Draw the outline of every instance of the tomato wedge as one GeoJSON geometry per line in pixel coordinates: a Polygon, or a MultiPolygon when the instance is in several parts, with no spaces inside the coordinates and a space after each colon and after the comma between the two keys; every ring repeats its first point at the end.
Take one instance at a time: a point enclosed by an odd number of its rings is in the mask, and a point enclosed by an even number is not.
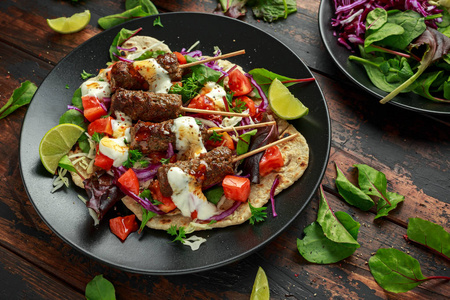
{"type": "Polygon", "coordinates": [[[110,136],[114,135],[113,134],[113,131],[111,123],[112,117],[108,117],[106,118],[100,118],[94,121],[88,125],[88,133],[91,137],[95,132],[102,134],[106,134],[110,136]]]}
{"type": "Polygon", "coordinates": [[[110,229],[114,235],[115,234],[123,243],[125,240],[129,235],[131,233],[138,230],[139,227],[134,214],[122,217],[117,217],[109,220],[110,229]]]}
{"type": "Polygon", "coordinates": [[[236,69],[229,74],[228,78],[228,85],[230,89],[234,94],[233,96],[240,96],[245,95],[251,92],[252,88],[250,80],[240,71],[240,70],[236,69]]]}
{"type": "Polygon", "coordinates": [[[118,181],[123,187],[137,195],[139,195],[139,181],[135,173],[132,169],[128,169],[126,172],[119,177],[118,181]]]}
{"type": "Polygon", "coordinates": [[[98,98],[94,96],[88,96],[90,95],[86,96],[82,96],[82,103],[84,110],[84,115],[86,119],[90,122],[94,121],[102,116],[107,115],[107,113],[100,104],[100,102],[98,98]]]}
{"type": "Polygon", "coordinates": [[[234,98],[232,103],[233,107],[235,107],[237,101],[239,104],[238,100],[241,102],[245,103],[245,107],[249,110],[249,114],[251,118],[252,117],[256,115],[256,108],[253,100],[246,96],[241,96],[235,99],[234,98]]]}
{"type": "MultiPolygon", "coordinates": [[[[208,110],[216,110],[215,103],[203,95],[199,94],[190,101],[188,105],[189,108],[194,108],[208,110]]],[[[199,117],[202,118],[214,121],[221,123],[223,119],[221,115],[203,114],[199,114],[199,117]]]]}
{"type": "Polygon", "coordinates": [[[109,171],[111,168],[114,162],[114,160],[102,154],[101,152],[97,151],[97,153],[94,160],[94,165],[99,167],[107,171],[109,171]]]}
{"type": "MultiPolygon", "coordinates": [[[[205,143],[205,145],[209,148],[215,148],[223,145],[223,146],[227,147],[231,150],[235,150],[235,145],[233,140],[230,135],[226,132],[222,132],[214,135],[217,138],[212,138],[210,137],[205,143]]],[[[212,130],[220,128],[218,127],[209,128],[212,130]]]]}
{"type": "Polygon", "coordinates": [[[261,176],[264,176],[281,167],[284,166],[284,161],[280,151],[278,147],[276,145],[266,149],[266,150],[263,156],[260,161],[259,166],[259,171],[261,176]]]}
{"type": "Polygon", "coordinates": [[[222,182],[222,185],[226,198],[236,201],[244,202],[248,199],[250,192],[250,182],[249,178],[240,177],[231,175],[226,175],[222,182]]]}
{"type": "Polygon", "coordinates": [[[173,52],[176,56],[179,64],[186,64],[187,62],[187,61],[184,55],[183,55],[179,52],[175,52],[177,51],[173,52]]]}
{"type": "Polygon", "coordinates": [[[171,197],[167,197],[163,196],[161,192],[160,187],[159,181],[155,180],[154,180],[149,187],[149,188],[154,199],[162,203],[158,205],[158,208],[167,213],[175,209],[177,207],[176,206],[172,200],[171,197]]]}

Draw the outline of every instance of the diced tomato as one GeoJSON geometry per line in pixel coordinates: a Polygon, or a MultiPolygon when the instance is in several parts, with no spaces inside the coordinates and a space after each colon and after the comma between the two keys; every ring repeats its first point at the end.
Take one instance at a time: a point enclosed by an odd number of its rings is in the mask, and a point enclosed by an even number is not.
{"type": "Polygon", "coordinates": [[[102,134],[113,135],[113,131],[111,123],[112,117],[109,117],[105,118],[100,118],[94,121],[88,125],[88,133],[91,137],[95,132],[102,134]]]}
{"type": "Polygon", "coordinates": [[[226,197],[231,200],[244,202],[248,199],[250,192],[250,180],[247,178],[230,175],[226,175],[222,182],[222,186],[226,197]]]}
{"type": "Polygon", "coordinates": [[[245,103],[245,107],[249,109],[249,113],[250,117],[252,117],[256,115],[256,108],[253,100],[246,96],[241,96],[235,99],[234,99],[232,103],[233,107],[235,107],[237,99],[241,100],[240,101],[245,103]]]}
{"type": "Polygon", "coordinates": [[[183,55],[179,52],[173,52],[177,57],[177,59],[180,65],[181,64],[186,64],[187,62],[187,61],[184,55],[183,55]]]}
{"type": "Polygon", "coordinates": [[[114,162],[114,160],[104,155],[98,151],[97,152],[94,162],[94,165],[99,167],[107,171],[109,171],[111,168],[114,162]]]}
{"type": "MultiPolygon", "coordinates": [[[[199,94],[190,101],[188,107],[190,108],[194,108],[208,110],[216,110],[215,103],[203,95],[199,94]]],[[[207,114],[199,114],[199,117],[221,123],[223,118],[219,115],[207,114]]]]}
{"type": "Polygon", "coordinates": [[[240,71],[240,70],[236,69],[229,74],[228,79],[229,77],[228,85],[230,89],[234,94],[234,96],[240,96],[245,95],[251,92],[252,88],[250,80],[240,71]]]}
{"type": "Polygon", "coordinates": [[[131,233],[138,230],[139,227],[134,214],[122,217],[117,217],[109,220],[110,228],[110,229],[123,243],[125,240],[129,235],[131,233]]]}
{"type": "Polygon", "coordinates": [[[102,116],[107,115],[107,113],[100,104],[99,100],[97,97],[93,96],[83,96],[82,99],[82,103],[84,110],[84,115],[89,122],[93,122],[94,121],[102,116]]]}
{"type": "Polygon", "coordinates": [[[132,169],[128,169],[126,172],[119,177],[118,181],[123,187],[137,195],[139,194],[139,181],[135,173],[132,169]]]}
{"type": "Polygon", "coordinates": [[[263,156],[260,161],[259,166],[259,171],[261,176],[264,176],[275,170],[280,168],[280,167],[284,166],[284,161],[280,151],[278,147],[276,145],[266,149],[266,150],[263,156]]]}
{"type": "Polygon", "coordinates": [[[195,220],[198,216],[198,213],[195,209],[191,214],[191,219],[195,220]]]}
{"type": "MultiPolygon", "coordinates": [[[[205,145],[208,149],[215,148],[223,145],[223,146],[227,147],[231,150],[235,150],[235,147],[234,142],[230,135],[226,132],[220,132],[222,133],[217,133],[221,138],[221,140],[213,141],[215,140],[210,139],[206,140],[205,145]]],[[[212,127],[211,130],[218,129],[220,128],[218,127],[212,127]]]]}
{"type": "Polygon", "coordinates": [[[172,200],[171,197],[166,197],[162,195],[160,188],[159,181],[155,180],[154,180],[149,187],[149,188],[154,199],[162,203],[162,204],[158,205],[158,208],[167,213],[175,209],[177,207],[176,206],[172,200]]]}

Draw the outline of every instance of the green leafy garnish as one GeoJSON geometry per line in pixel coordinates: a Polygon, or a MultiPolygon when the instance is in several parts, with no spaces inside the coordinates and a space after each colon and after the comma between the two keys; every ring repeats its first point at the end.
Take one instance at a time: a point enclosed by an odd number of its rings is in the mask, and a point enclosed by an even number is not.
{"type": "Polygon", "coordinates": [[[253,130],[247,132],[239,136],[239,139],[237,143],[236,150],[236,154],[239,155],[243,154],[248,152],[249,147],[251,138],[253,136],[257,133],[257,129],[253,129],[253,130]]]}
{"type": "Polygon", "coordinates": [[[70,88],[68,84],[66,84],[65,87],[67,89],[69,89],[70,88]]]}
{"type": "Polygon", "coordinates": [[[214,142],[221,142],[223,139],[221,134],[218,134],[214,129],[210,137],[209,136],[209,140],[213,141],[214,142]]]}
{"type": "Polygon", "coordinates": [[[71,102],[72,102],[72,105],[82,110],[83,108],[82,104],[82,100],[81,95],[82,97],[81,88],[77,88],[79,89],[75,90],[74,94],[73,94],[71,102]]]}
{"type": "Polygon", "coordinates": [[[116,299],[115,293],[115,289],[112,283],[108,280],[103,277],[103,275],[96,275],[87,285],[85,291],[85,295],[86,299],[92,300],[96,300],[105,299],[112,300],[116,299]]]}
{"type": "Polygon", "coordinates": [[[217,205],[221,198],[223,194],[223,188],[221,185],[217,185],[215,186],[210,188],[204,191],[203,192],[207,200],[212,203],[216,205],[217,205]]]}
{"type": "Polygon", "coordinates": [[[230,109],[237,113],[241,113],[247,109],[246,103],[240,99],[238,98],[237,97],[235,101],[235,105],[234,107],[230,107],[230,109]]]}
{"type": "Polygon", "coordinates": [[[442,279],[449,280],[450,277],[442,276],[437,276],[425,277],[422,273],[419,262],[414,258],[407,254],[393,248],[387,249],[379,249],[374,256],[369,259],[369,264],[370,270],[374,278],[381,287],[387,291],[397,293],[406,292],[414,288],[424,282],[433,279],[442,279]]]}
{"type": "Polygon", "coordinates": [[[155,58],[166,53],[165,51],[159,50],[154,51],[148,50],[147,50],[137,58],[133,60],[138,61],[143,60],[151,58],[155,58]]]}
{"type": "Polygon", "coordinates": [[[97,132],[94,132],[94,133],[91,138],[92,138],[92,140],[98,143],[100,143],[101,139],[103,138],[104,134],[101,134],[97,132]]]}
{"type": "Polygon", "coordinates": [[[160,160],[161,164],[166,164],[170,163],[170,158],[163,158],[160,160]]]}
{"type": "Polygon", "coordinates": [[[105,17],[100,18],[98,21],[99,26],[103,28],[103,29],[107,29],[117,25],[128,21],[136,18],[154,15],[159,13],[157,9],[154,5],[150,0],[127,0],[125,4],[126,11],[119,14],[110,15],[105,17]]]}
{"type": "Polygon", "coordinates": [[[29,81],[24,81],[20,87],[14,90],[12,95],[4,106],[0,110],[0,119],[4,118],[13,112],[20,107],[29,104],[37,89],[36,85],[29,81]]]}
{"type": "Polygon", "coordinates": [[[116,57],[116,55],[120,56],[119,49],[118,51],[117,46],[119,46],[123,44],[126,40],[138,33],[141,29],[142,28],[140,28],[136,30],[130,30],[123,28],[122,28],[118,34],[117,34],[112,43],[109,50],[111,60],[114,61],[120,60],[116,57]]]}
{"type": "Polygon", "coordinates": [[[252,206],[250,202],[248,203],[251,211],[251,216],[249,220],[249,223],[253,225],[257,222],[265,221],[265,220],[267,217],[267,212],[263,212],[268,208],[264,207],[257,208],[253,206],[252,206]]]}
{"type": "Polygon", "coordinates": [[[157,215],[157,214],[144,208],[145,207],[141,207],[143,215],[142,216],[141,224],[139,229],[138,233],[141,233],[148,221],[152,218],[157,215]]]}
{"type": "Polygon", "coordinates": [[[89,73],[84,70],[83,70],[81,74],[80,74],[82,79],[85,80],[91,77],[95,76],[95,74],[93,74],[89,73]]]}
{"type": "Polygon", "coordinates": [[[178,85],[180,84],[175,84],[171,86],[169,93],[180,94],[182,97],[183,102],[185,102],[195,97],[203,86],[197,79],[195,74],[194,73],[190,76],[182,79],[182,86],[178,85]]]}
{"type": "MultiPolygon", "coordinates": [[[[262,68],[255,68],[248,72],[263,90],[265,94],[268,94],[268,90],[270,85],[275,78],[279,80],[287,87],[288,87],[297,83],[305,82],[314,81],[314,78],[298,79],[291,78],[271,72],[266,69],[262,68]]],[[[256,89],[253,91],[257,91],[256,89]]]]}
{"type": "Polygon", "coordinates": [[[77,172],[74,166],[70,160],[67,155],[65,155],[59,160],[58,165],[58,166],[69,171],[73,172],[77,172]]]}
{"type": "Polygon", "coordinates": [[[123,164],[124,167],[128,168],[132,168],[136,162],[137,163],[144,164],[144,165],[148,163],[148,161],[144,159],[144,157],[142,153],[138,150],[137,149],[133,150],[129,150],[128,153],[128,158],[123,164]]]}
{"type": "Polygon", "coordinates": [[[210,225],[211,225],[217,222],[217,220],[212,220],[207,224],[210,225]]]}
{"type": "Polygon", "coordinates": [[[185,229],[182,225],[178,229],[176,225],[172,225],[167,231],[171,236],[176,236],[174,240],[171,242],[179,241],[182,243],[186,242],[183,240],[186,238],[185,229]]]}
{"type": "Polygon", "coordinates": [[[161,24],[160,16],[159,16],[157,17],[156,17],[153,23],[153,26],[157,26],[164,27],[162,23],[161,24]]]}
{"type": "Polygon", "coordinates": [[[430,249],[434,252],[440,255],[450,261],[450,235],[442,226],[420,218],[410,218],[408,222],[407,235],[404,237],[411,241],[417,243],[426,247],[430,249]]]}

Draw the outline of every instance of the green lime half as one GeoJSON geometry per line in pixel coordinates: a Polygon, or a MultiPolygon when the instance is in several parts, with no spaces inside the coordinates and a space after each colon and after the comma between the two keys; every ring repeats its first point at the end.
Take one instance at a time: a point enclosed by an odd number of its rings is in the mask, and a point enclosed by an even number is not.
{"type": "Polygon", "coordinates": [[[269,104],[272,111],[279,117],[286,120],[290,120],[299,118],[308,114],[309,110],[302,102],[295,97],[281,81],[275,78],[272,82],[269,88],[268,95],[269,104]]]}
{"type": "Polygon", "coordinates": [[[48,24],[51,29],[59,33],[65,34],[74,33],[79,31],[86,27],[90,21],[91,15],[89,10],[85,10],[84,12],[75,14],[70,17],[62,17],[54,19],[47,19],[48,24]]]}
{"type": "Polygon", "coordinates": [[[254,283],[252,291],[250,298],[250,300],[269,300],[270,298],[270,293],[267,276],[266,275],[264,271],[261,267],[259,267],[254,283]]]}
{"type": "Polygon", "coordinates": [[[39,153],[41,161],[44,166],[50,173],[54,174],[58,166],[58,163],[62,157],[68,153],[75,144],[80,136],[85,130],[81,127],[77,125],[71,124],[61,124],[54,127],[47,132],[42,139],[39,146],[39,153]]]}

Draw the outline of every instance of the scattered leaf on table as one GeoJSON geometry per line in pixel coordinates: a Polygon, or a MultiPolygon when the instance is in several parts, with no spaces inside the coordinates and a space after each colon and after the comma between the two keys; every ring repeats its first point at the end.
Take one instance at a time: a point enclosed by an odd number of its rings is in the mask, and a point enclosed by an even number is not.
{"type": "Polygon", "coordinates": [[[20,87],[14,90],[12,95],[5,105],[0,108],[0,119],[4,118],[13,112],[20,107],[26,105],[30,103],[37,89],[35,84],[27,80],[27,81],[23,82],[20,87]]]}
{"type": "Polygon", "coordinates": [[[389,200],[390,204],[382,198],[379,199],[377,205],[377,214],[375,217],[375,219],[388,215],[388,213],[397,207],[398,203],[404,201],[404,196],[391,192],[387,192],[387,197],[389,200]]]}
{"type": "Polygon", "coordinates": [[[410,218],[408,222],[407,234],[407,238],[412,241],[420,244],[430,248],[438,253],[450,261],[450,235],[442,226],[420,218],[410,218]]]}
{"type": "Polygon", "coordinates": [[[116,299],[115,294],[115,289],[112,283],[103,277],[103,275],[97,275],[87,284],[85,292],[85,296],[87,300],[111,300],[116,299]]]}
{"type": "Polygon", "coordinates": [[[374,201],[366,194],[360,189],[354,185],[347,179],[339,168],[336,163],[337,177],[335,183],[340,195],[344,198],[345,201],[351,205],[355,206],[364,211],[368,210],[375,205],[374,201]]]}
{"type": "Polygon", "coordinates": [[[345,243],[355,245],[359,248],[359,243],[355,239],[338,219],[332,211],[325,197],[322,186],[320,189],[320,197],[319,208],[318,212],[317,221],[321,226],[324,233],[327,238],[335,242],[340,243],[345,243]]]}

